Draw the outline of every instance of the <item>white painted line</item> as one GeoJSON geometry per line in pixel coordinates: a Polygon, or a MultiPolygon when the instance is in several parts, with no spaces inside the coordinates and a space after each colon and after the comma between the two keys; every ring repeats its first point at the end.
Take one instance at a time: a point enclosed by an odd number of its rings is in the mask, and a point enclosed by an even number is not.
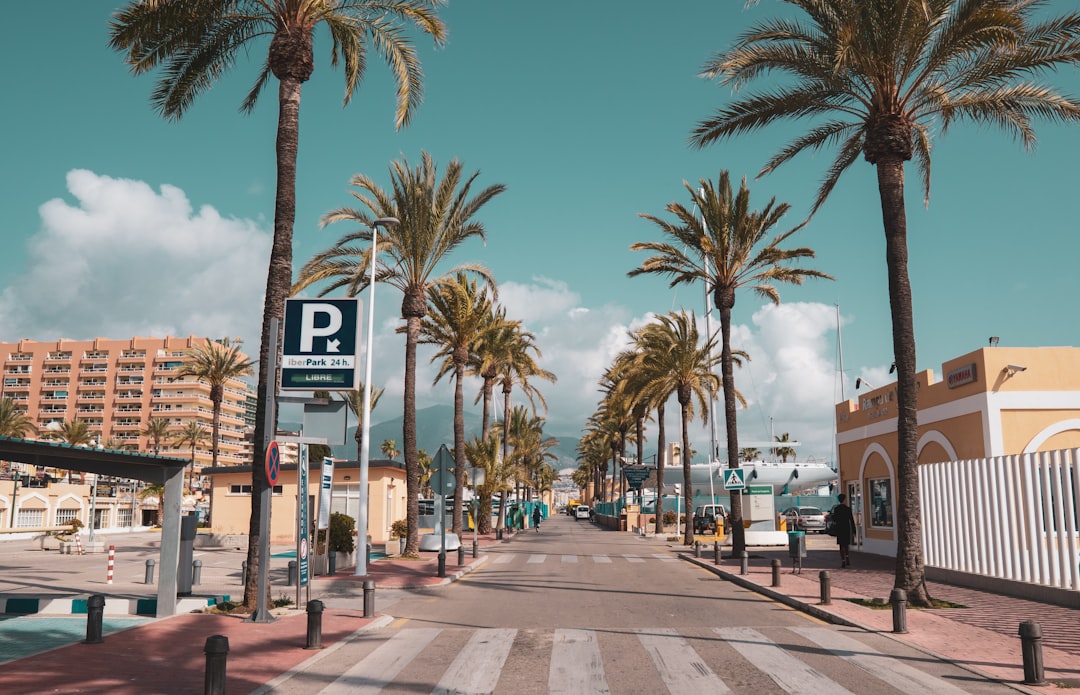
{"type": "Polygon", "coordinates": [[[493,693],[501,672],[512,646],[517,630],[505,628],[503,629],[481,629],[476,631],[455,659],[432,692],[432,695],[452,695],[464,693],[493,693]]]}
{"type": "Polygon", "coordinates": [[[324,689],[320,691],[320,695],[375,695],[392,682],[399,672],[422,652],[441,630],[433,628],[419,628],[400,631],[324,689]]]}
{"type": "Polygon", "coordinates": [[[858,667],[883,680],[893,687],[905,693],[918,693],[960,695],[965,691],[947,681],[925,673],[905,664],[893,657],[885,655],[854,639],[829,628],[789,628],[794,632],[803,636],[835,654],[844,658],[858,667]]]}
{"type": "Polygon", "coordinates": [[[633,563],[643,563],[645,560],[639,556],[630,554],[624,554],[623,556],[628,562],[633,563]]]}
{"type": "Polygon", "coordinates": [[[504,564],[512,562],[515,556],[511,554],[503,554],[497,556],[493,563],[494,564],[504,564]]]}
{"type": "Polygon", "coordinates": [[[713,629],[748,661],[767,675],[786,692],[795,695],[818,695],[825,693],[843,695],[851,692],[786,651],[774,642],[752,628],[736,627],[713,629]]]}
{"type": "Polygon", "coordinates": [[[570,564],[577,563],[579,558],[575,555],[562,555],[562,562],[570,564]]]}
{"type": "Polygon", "coordinates": [[[535,564],[542,563],[546,560],[546,554],[534,554],[529,556],[527,563],[531,564],[535,564]]]}
{"type": "Polygon", "coordinates": [[[653,557],[665,562],[679,562],[679,559],[668,554],[662,553],[654,553],[653,557]]]}
{"type": "Polygon", "coordinates": [[[641,629],[637,631],[639,640],[653,662],[661,678],[671,693],[708,693],[718,695],[731,692],[730,688],[710,669],[684,638],[667,628],[641,629]]]}
{"type": "Polygon", "coordinates": [[[611,559],[606,555],[594,555],[593,558],[594,563],[599,564],[611,563],[611,559]]]}
{"type": "Polygon", "coordinates": [[[607,684],[596,634],[593,630],[557,629],[554,634],[549,674],[548,695],[607,695],[611,692],[607,684]]]}

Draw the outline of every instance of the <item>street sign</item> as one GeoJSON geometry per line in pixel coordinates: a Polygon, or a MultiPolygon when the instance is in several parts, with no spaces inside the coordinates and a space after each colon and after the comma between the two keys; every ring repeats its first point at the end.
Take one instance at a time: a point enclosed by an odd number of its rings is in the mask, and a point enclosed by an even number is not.
{"type": "Polygon", "coordinates": [[[643,484],[649,477],[652,471],[651,467],[641,466],[625,466],[623,470],[629,488],[635,490],[640,490],[643,484]]]}
{"type": "Polygon", "coordinates": [[[280,453],[278,445],[276,441],[271,441],[267,449],[265,459],[265,467],[266,479],[270,488],[276,485],[280,468],[280,453]]]}
{"type": "Polygon", "coordinates": [[[774,493],[773,485],[751,485],[746,488],[747,495],[773,495],[774,493]]]}
{"type": "Polygon", "coordinates": [[[321,480],[320,486],[317,528],[320,530],[329,529],[329,524],[330,509],[332,494],[332,489],[334,465],[334,459],[329,457],[324,457],[320,468],[321,480]]]}
{"type": "Polygon", "coordinates": [[[726,490],[743,490],[745,487],[745,472],[742,468],[726,469],[723,474],[724,476],[724,486],[726,490]]]}
{"type": "Polygon", "coordinates": [[[299,452],[298,481],[298,546],[297,550],[298,562],[298,596],[299,594],[299,587],[308,585],[309,577],[308,537],[310,527],[309,522],[309,502],[308,487],[309,471],[307,446],[301,444],[299,452]]]}
{"type": "Polygon", "coordinates": [[[331,299],[294,298],[286,299],[282,347],[281,390],[357,389],[360,374],[358,354],[361,341],[361,306],[359,298],[331,299]]]}
{"type": "Polygon", "coordinates": [[[442,445],[433,460],[432,465],[432,482],[433,492],[437,495],[453,495],[456,481],[454,472],[455,461],[446,446],[442,445]]]}

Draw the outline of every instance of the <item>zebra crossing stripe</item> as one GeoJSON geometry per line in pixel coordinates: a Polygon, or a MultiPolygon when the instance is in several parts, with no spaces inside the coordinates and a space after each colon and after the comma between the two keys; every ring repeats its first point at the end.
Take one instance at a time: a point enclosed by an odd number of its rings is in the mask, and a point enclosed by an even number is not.
{"type": "Polygon", "coordinates": [[[624,554],[623,556],[628,562],[635,563],[640,563],[644,562],[644,559],[636,555],[624,554]]]}
{"type": "Polygon", "coordinates": [[[840,695],[853,695],[851,692],[794,656],[755,629],[743,627],[714,628],[714,632],[718,634],[747,660],[768,676],[786,692],[795,695],[819,695],[825,693],[840,695]]]}
{"type": "Polygon", "coordinates": [[[576,555],[562,555],[561,561],[564,563],[572,564],[577,563],[578,559],[576,555]]]}
{"type": "Polygon", "coordinates": [[[718,695],[731,692],[730,688],[709,668],[687,641],[671,629],[657,628],[659,629],[637,630],[639,640],[651,658],[661,678],[671,693],[708,693],[718,695]]]}
{"type": "Polygon", "coordinates": [[[548,695],[609,695],[610,691],[607,683],[596,633],[592,630],[558,629],[554,635],[549,673],[548,695]]]}
{"type": "Polygon", "coordinates": [[[593,558],[594,563],[599,564],[611,563],[611,559],[606,555],[594,555],[593,558]]]}
{"type": "Polygon", "coordinates": [[[493,564],[504,564],[512,562],[514,559],[514,555],[510,554],[504,554],[498,556],[493,562],[493,564]]]}
{"type": "Polygon", "coordinates": [[[432,695],[450,695],[464,693],[493,693],[518,630],[505,628],[503,629],[482,629],[473,634],[469,641],[455,659],[432,692],[432,695]]]}
{"type": "Polygon", "coordinates": [[[526,562],[532,564],[543,563],[546,559],[546,554],[532,554],[526,562]]]}
{"type": "Polygon", "coordinates": [[[965,691],[947,681],[925,673],[903,663],[897,659],[883,654],[854,639],[835,631],[824,628],[802,628],[794,627],[789,629],[883,680],[902,692],[909,693],[917,693],[959,695],[965,691]]]}
{"type": "Polygon", "coordinates": [[[399,632],[321,691],[319,695],[376,695],[392,681],[402,669],[419,655],[442,630],[435,628],[417,628],[399,632]]]}
{"type": "Polygon", "coordinates": [[[654,553],[653,557],[658,559],[664,562],[679,562],[679,559],[663,553],[654,553]]]}

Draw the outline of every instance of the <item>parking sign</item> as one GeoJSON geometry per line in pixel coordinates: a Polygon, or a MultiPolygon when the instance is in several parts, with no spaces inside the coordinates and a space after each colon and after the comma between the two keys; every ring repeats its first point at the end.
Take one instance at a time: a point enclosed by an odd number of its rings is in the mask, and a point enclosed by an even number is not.
{"type": "Polygon", "coordinates": [[[333,299],[292,298],[286,300],[282,349],[281,390],[357,389],[359,378],[359,347],[361,343],[361,306],[359,298],[333,299]]]}

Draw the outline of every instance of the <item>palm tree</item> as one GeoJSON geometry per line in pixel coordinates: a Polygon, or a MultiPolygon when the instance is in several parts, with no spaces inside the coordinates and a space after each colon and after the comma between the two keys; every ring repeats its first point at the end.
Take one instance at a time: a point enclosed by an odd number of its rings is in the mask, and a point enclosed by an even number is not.
{"type": "MultiPolygon", "coordinates": [[[[690,453],[689,424],[694,415],[695,400],[703,422],[707,419],[709,400],[721,384],[713,372],[720,357],[713,354],[715,338],[707,335],[703,341],[698,331],[694,314],[682,311],[657,317],[657,322],[649,324],[639,331],[641,345],[657,360],[657,377],[646,387],[659,397],[674,393],[679,404],[680,412],[682,451],[690,453]]],[[[684,530],[684,545],[692,545],[694,541],[691,518],[693,511],[693,490],[691,480],[691,454],[682,456],[683,474],[683,495],[685,500],[686,526],[684,530]]]]}
{"type": "Polygon", "coordinates": [[[381,452],[390,460],[394,460],[401,452],[396,447],[396,441],[393,439],[388,439],[383,441],[381,448],[381,452]]]}
{"type": "Polygon", "coordinates": [[[1069,122],[1080,120],[1080,99],[1067,97],[1038,79],[1076,63],[1080,36],[1080,13],[1050,16],[1043,1],[889,0],[787,0],[807,15],[763,21],[742,35],[734,47],[713,57],[705,66],[704,75],[737,87],[769,74],[768,93],[746,95],[697,125],[691,142],[704,146],[785,120],[818,117],[810,127],[766,162],[762,176],[801,153],[836,145],[838,152],[819,187],[812,213],[822,205],[844,172],[861,157],[876,167],[884,230],[898,396],[897,447],[898,542],[895,587],[906,591],[909,600],[917,605],[929,604],[924,579],[918,475],[916,361],[910,280],[907,268],[907,227],[904,194],[904,162],[917,159],[925,203],[929,201],[931,141],[934,132],[945,133],[955,121],[998,127],[1016,136],[1029,150],[1035,143],[1033,116],[1069,122]],[[771,80],[778,72],[792,78],[778,83],[771,80]]]}
{"type": "MultiPolygon", "coordinates": [[[[427,315],[428,289],[437,278],[436,268],[468,239],[486,239],[484,224],[472,218],[484,205],[506,188],[500,184],[492,185],[472,195],[472,187],[480,172],[465,176],[463,164],[455,158],[448,164],[441,181],[437,167],[430,155],[424,151],[421,164],[414,168],[405,160],[391,164],[392,192],[386,193],[368,176],[356,175],[351,182],[358,190],[351,194],[369,210],[343,208],[326,213],[322,219],[323,226],[340,221],[358,222],[362,228],[341,238],[333,247],[316,255],[304,265],[295,289],[299,290],[316,283],[330,281],[319,296],[342,288],[352,297],[368,286],[372,256],[372,226],[376,219],[394,217],[400,222],[378,237],[378,253],[390,255],[390,263],[377,263],[375,279],[398,288],[403,296],[401,308],[406,337],[404,385],[403,446],[406,470],[408,535],[405,556],[418,555],[418,522],[419,476],[416,435],[416,353],[422,319],[427,315]]],[[[488,270],[481,265],[469,263],[450,270],[449,275],[464,271],[494,285],[488,270]]]]}
{"type": "Polygon", "coordinates": [[[535,344],[531,333],[516,329],[507,345],[507,350],[498,370],[498,379],[502,389],[504,403],[503,414],[503,454],[505,459],[508,455],[509,437],[509,419],[506,415],[511,412],[511,395],[513,386],[516,382],[536,413],[537,399],[546,412],[546,402],[541,394],[529,381],[533,376],[553,383],[558,380],[555,374],[540,367],[536,360],[542,357],[540,350],[535,344]]]}
{"type": "MultiPolygon", "coordinates": [[[[491,533],[492,501],[495,493],[501,493],[505,501],[505,492],[510,489],[510,485],[512,466],[502,459],[500,451],[501,445],[500,437],[496,435],[482,439],[474,436],[465,446],[466,458],[474,468],[484,469],[484,482],[476,486],[474,493],[478,496],[477,525],[477,532],[481,534],[491,533]]],[[[504,512],[500,511],[500,519],[504,517],[504,512]]],[[[507,505],[501,504],[502,509],[507,505]]]]}
{"type": "Polygon", "coordinates": [[[19,408],[11,398],[1,398],[0,403],[0,437],[23,438],[28,434],[37,434],[37,428],[32,419],[27,415],[25,410],[19,408]]]}
{"type": "Polygon", "coordinates": [[[483,399],[482,414],[482,438],[487,439],[491,414],[491,408],[494,386],[501,367],[508,361],[519,334],[527,335],[527,340],[532,341],[536,337],[522,329],[520,322],[508,320],[503,306],[493,306],[491,314],[474,345],[470,355],[467,375],[480,377],[482,381],[481,389],[474,402],[483,399]]]}
{"type": "MultiPolygon", "coordinates": [[[[673,201],[665,209],[676,217],[676,222],[670,223],[646,213],[640,216],[655,223],[671,241],[634,243],[630,249],[655,253],[628,275],[655,274],[671,276],[670,287],[703,281],[719,313],[722,339],[721,364],[724,399],[728,465],[733,469],[739,466],[736,408],[737,400],[733,374],[734,357],[731,342],[731,315],[738,289],[748,287],[761,297],[779,304],[779,295],[774,283],[801,284],[807,277],[832,278],[822,272],[794,267],[789,264],[800,259],[814,257],[814,250],[807,248],[781,249],[780,245],[799,229],[801,225],[768,240],[767,236],[789,209],[786,203],[776,205],[774,198],[759,212],[750,209],[750,194],[744,178],[737,196],[733,195],[728,172],[721,170],[717,184],[703,178],[697,187],[684,184],[699,212],[673,201]]],[[[731,497],[732,551],[738,556],[745,548],[741,496],[731,497]]]]}
{"type": "MultiPolygon", "coordinates": [[[[789,457],[793,460],[796,458],[796,452],[794,448],[790,446],[773,447],[773,455],[781,458],[781,461],[786,463],[789,457]]],[[[785,444],[791,442],[789,433],[784,433],[780,435],[775,435],[774,438],[777,443],[785,444]]]]}
{"type": "Polygon", "coordinates": [[[205,428],[196,420],[188,420],[182,429],[176,432],[170,444],[174,448],[178,448],[190,447],[190,470],[187,488],[190,490],[194,475],[195,455],[197,447],[206,441],[208,434],[205,428]]]}
{"type": "MultiPolygon", "coordinates": [[[[94,437],[85,420],[76,419],[71,421],[64,420],[55,428],[49,427],[43,438],[61,441],[71,446],[88,446],[94,437]]],[[[80,472],[80,483],[85,482],[85,473],[80,472]]],[[[68,482],[71,483],[71,471],[68,469],[68,482]]]]}
{"type": "Polygon", "coordinates": [[[221,408],[226,383],[231,380],[252,374],[253,361],[249,359],[241,352],[242,340],[224,338],[220,341],[210,340],[186,351],[191,361],[183,363],[177,373],[178,377],[191,376],[210,385],[210,396],[213,411],[211,440],[212,466],[217,467],[218,461],[221,408]]]}
{"type": "Polygon", "coordinates": [[[161,446],[161,441],[169,435],[170,422],[167,418],[155,417],[151,417],[147,422],[140,434],[147,437],[152,451],[156,455],[160,454],[161,446]]]}
{"type": "MultiPolygon", "coordinates": [[[[357,446],[357,460],[361,460],[364,425],[364,410],[363,403],[364,383],[360,382],[357,389],[337,392],[352,413],[357,419],[357,424],[354,436],[357,446]]],[[[385,390],[383,387],[371,388],[369,413],[374,411],[385,390]]],[[[327,392],[326,397],[330,397],[327,392]]]]}
{"type": "MultiPolygon", "coordinates": [[[[197,96],[212,87],[244,53],[251,52],[255,43],[271,36],[265,62],[254,85],[241,104],[243,112],[253,112],[258,95],[273,75],[279,81],[276,150],[277,181],[273,239],[264,302],[254,443],[256,461],[263,460],[271,432],[266,432],[266,400],[262,397],[274,375],[268,374],[271,319],[281,320],[292,281],[292,234],[295,216],[296,177],[301,89],[314,70],[313,43],[315,26],[324,23],[332,38],[331,65],[344,64],[346,105],[363,79],[370,47],[374,47],[390,66],[397,88],[396,127],[406,127],[422,98],[423,76],[418,56],[401,26],[406,22],[432,37],[438,46],[446,39],[445,26],[435,13],[442,0],[359,0],[348,2],[310,2],[306,0],[135,0],[114,14],[110,27],[110,46],[124,54],[132,72],[137,75],[163,68],[151,101],[166,119],[180,119],[197,96]]],[[[261,494],[268,481],[253,467],[252,502],[244,606],[254,607],[261,539],[261,494]]]]}
{"type": "Polygon", "coordinates": [[[453,495],[453,518],[451,532],[460,536],[462,532],[462,511],[466,472],[463,382],[473,347],[490,323],[493,312],[492,302],[495,290],[486,286],[478,287],[476,280],[471,280],[463,273],[457,273],[451,278],[442,278],[429,288],[429,313],[421,321],[419,343],[438,346],[431,362],[441,360],[440,368],[433,381],[437,383],[446,375],[451,375],[454,382],[454,452],[456,484],[453,495]]]}
{"type": "Polygon", "coordinates": [[[433,497],[430,485],[431,478],[434,472],[433,463],[433,458],[423,449],[418,449],[418,465],[420,469],[420,484],[421,492],[424,497],[433,497]]]}
{"type": "Polygon", "coordinates": [[[749,461],[757,459],[760,457],[760,449],[753,447],[744,447],[739,450],[739,457],[741,461],[749,461]]]}

